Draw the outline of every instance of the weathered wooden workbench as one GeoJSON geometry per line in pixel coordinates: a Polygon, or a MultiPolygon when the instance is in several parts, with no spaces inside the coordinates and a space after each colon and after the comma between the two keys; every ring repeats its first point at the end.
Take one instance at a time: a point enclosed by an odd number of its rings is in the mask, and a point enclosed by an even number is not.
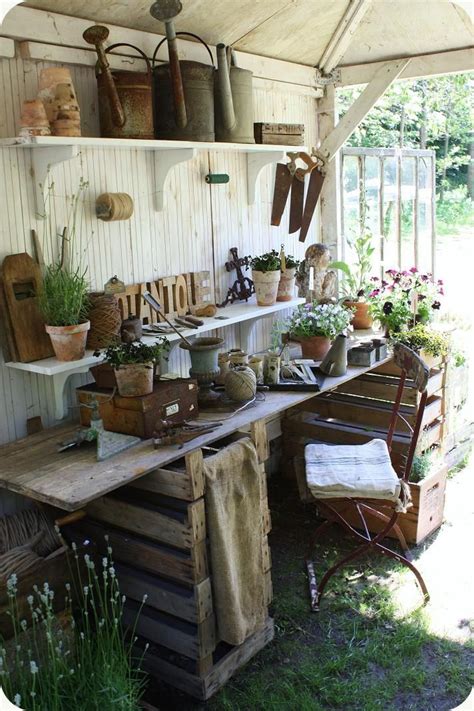
{"type": "Polygon", "coordinates": [[[265,581],[265,601],[268,607],[272,597],[270,552],[267,537],[271,527],[266,488],[265,461],[269,455],[266,423],[285,411],[367,372],[372,368],[350,367],[344,377],[320,379],[321,392],[268,392],[264,400],[226,420],[214,431],[185,444],[181,449],[174,447],[154,449],[150,439],[103,462],[96,462],[94,445],[84,445],[78,449],[57,453],[57,445],[70,437],[78,425],[70,424],[41,432],[0,448],[0,486],[67,512],[84,511],[85,517],[64,528],[64,535],[80,543],[88,538],[100,554],[111,545],[123,593],[127,596],[126,619],[133,621],[145,593],[148,597],[137,626],[137,634],[153,644],[146,656],[149,672],[200,699],[207,699],[224,684],[234,672],[273,638],[273,622],[269,615],[262,628],[237,647],[221,644],[217,634],[212,587],[213,575],[207,548],[204,461],[208,445],[219,448],[241,433],[247,433],[253,440],[258,453],[262,520],[262,575],[265,581]]]}

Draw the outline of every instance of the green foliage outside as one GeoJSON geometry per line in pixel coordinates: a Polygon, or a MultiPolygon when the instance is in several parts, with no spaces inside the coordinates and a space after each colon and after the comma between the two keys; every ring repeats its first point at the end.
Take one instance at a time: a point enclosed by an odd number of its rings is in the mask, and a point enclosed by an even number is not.
{"type": "MultiPolygon", "coordinates": [[[[473,74],[466,73],[412,81],[396,81],[380,99],[348,140],[349,146],[392,148],[396,147],[433,149],[436,153],[437,229],[440,234],[454,234],[464,227],[473,226],[473,205],[474,192],[472,163],[469,169],[471,147],[473,139],[473,74]]],[[[361,92],[364,87],[354,87],[338,91],[338,110],[342,116],[361,92]]],[[[404,224],[406,229],[411,218],[410,214],[402,214],[402,233],[404,224]]]]}

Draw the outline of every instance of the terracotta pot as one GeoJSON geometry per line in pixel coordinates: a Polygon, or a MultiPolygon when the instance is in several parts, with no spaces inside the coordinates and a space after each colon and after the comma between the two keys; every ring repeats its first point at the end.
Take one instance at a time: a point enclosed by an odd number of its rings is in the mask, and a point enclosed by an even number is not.
{"type": "Polygon", "coordinates": [[[279,270],[267,272],[252,270],[252,277],[255,287],[257,302],[258,306],[269,306],[275,304],[276,302],[277,295],[281,272],[279,270]]]}
{"type": "Polygon", "coordinates": [[[124,364],[115,369],[115,374],[119,395],[123,397],[137,397],[153,393],[153,379],[154,373],[153,362],[149,363],[144,363],[124,364]]]}
{"type": "Polygon", "coordinates": [[[299,339],[302,349],[302,354],[303,358],[318,360],[322,360],[328,352],[331,346],[331,339],[323,336],[315,336],[303,339],[299,339]]]}
{"type": "Polygon", "coordinates": [[[351,322],[355,330],[363,330],[370,329],[373,324],[373,319],[369,312],[369,302],[357,302],[346,300],[342,304],[349,308],[355,309],[353,318],[351,322]]]}
{"type": "Polygon", "coordinates": [[[296,270],[293,266],[293,268],[288,268],[281,272],[277,295],[277,301],[290,301],[294,295],[296,270]]]}
{"type": "Polygon", "coordinates": [[[41,70],[38,85],[38,98],[43,102],[49,122],[56,121],[59,106],[59,102],[64,103],[61,99],[56,99],[56,92],[58,85],[67,85],[69,88],[69,95],[68,102],[73,101],[77,106],[77,99],[75,93],[70,70],[64,67],[53,67],[41,70]]]}
{"type": "Polygon", "coordinates": [[[36,100],[24,101],[22,106],[20,122],[19,135],[23,137],[34,136],[42,136],[51,134],[50,126],[43,103],[37,99],[36,100]]]}
{"type": "Polygon", "coordinates": [[[55,326],[45,325],[45,331],[49,334],[55,354],[58,360],[63,361],[70,361],[79,360],[84,357],[87,337],[87,333],[90,327],[90,321],[79,324],[67,326],[55,326]]]}

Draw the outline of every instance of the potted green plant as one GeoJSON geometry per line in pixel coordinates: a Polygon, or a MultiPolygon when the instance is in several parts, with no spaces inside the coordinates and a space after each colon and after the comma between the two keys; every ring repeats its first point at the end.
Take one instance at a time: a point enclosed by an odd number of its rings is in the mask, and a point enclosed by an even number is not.
{"type": "Polygon", "coordinates": [[[285,258],[285,265],[281,264],[280,278],[278,286],[277,297],[277,301],[289,301],[293,298],[296,278],[296,273],[299,267],[300,261],[291,255],[287,255],[285,258]]]}
{"type": "Polygon", "coordinates": [[[319,304],[315,301],[300,306],[296,309],[290,318],[287,325],[290,338],[301,342],[303,358],[311,358],[315,360],[322,360],[329,350],[332,340],[350,325],[353,314],[352,310],[340,304],[319,304]]]}
{"type": "Polygon", "coordinates": [[[425,324],[419,323],[414,328],[394,334],[394,339],[406,345],[421,356],[421,357],[429,367],[433,367],[439,363],[441,359],[447,355],[449,346],[449,340],[447,335],[432,328],[425,324]]]}
{"type": "Polygon", "coordinates": [[[88,285],[84,274],[78,269],[74,271],[57,263],[46,267],[41,291],[39,297],[39,306],[45,322],[45,328],[50,337],[54,351],[59,361],[73,361],[84,357],[87,335],[91,323],[86,318],[88,302],[88,285]]]}
{"type": "Polygon", "coordinates": [[[280,277],[281,262],[280,257],[276,250],[251,258],[252,277],[255,287],[256,296],[258,305],[263,306],[269,306],[275,304],[277,296],[278,288],[280,277]]]}
{"type": "MultiPolygon", "coordinates": [[[[163,354],[169,350],[169,341],[164,337],[158,339],[154,345],[148,345],[140,341],[129,343],[123,343],[109,346],[104,353],[104,362],[110,365],[114,370],[119,394],[123,397],[136,397],[150,394],[153,390],[154,367],[160,360],[163,354]]],[[[100,355],[100,351],[96,351],[93,355],[100,355]]]]}
{"type": "Polygon", "coordinates": [[[371,243],[373,237],[369,234],[359,236],[354,241],[349,243],[354,249],[356,260],[352,266],[343,261],[330,262],[330,268],[342,271],[345,277],[342,286],[345,305],[353,309],[354,314],[352,322],[354,329],[370,329],[374,321],[369,310],[368,294],[372,291],[372,284],[369,277],[372,266],[372,256],[375,250],[371,243]]]}
{"type": "Polygon", "coordinates": [[[441,306],[440,298],[444,295],[443,284],[442,280],[434,281],[431,273],[421,273],[415,266],[408,270],[402,270],[390,269],[385,272],[386,279],[380,281],[375,276],[371,280],[374,286],[372,291],[369,295],[370,303],[370,311],[374,319],[378,321],[385,329],[387,336],[413,327],[418,323],[430,323],[441,306]]]}

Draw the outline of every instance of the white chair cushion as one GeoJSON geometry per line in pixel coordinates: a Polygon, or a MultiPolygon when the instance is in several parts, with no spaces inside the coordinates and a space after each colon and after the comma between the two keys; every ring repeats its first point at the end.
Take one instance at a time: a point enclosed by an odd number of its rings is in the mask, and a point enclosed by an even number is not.
{"type": "Polygon", "coordinates": [[[307,486],[315,498],[368,498],[398,501],[400,496],[401,483],[391,463],[389,452],[385,440],[375,439],[361,445],[331,445],[320,443],[308,444],[305,448],[306,478],[307,486]]]}

